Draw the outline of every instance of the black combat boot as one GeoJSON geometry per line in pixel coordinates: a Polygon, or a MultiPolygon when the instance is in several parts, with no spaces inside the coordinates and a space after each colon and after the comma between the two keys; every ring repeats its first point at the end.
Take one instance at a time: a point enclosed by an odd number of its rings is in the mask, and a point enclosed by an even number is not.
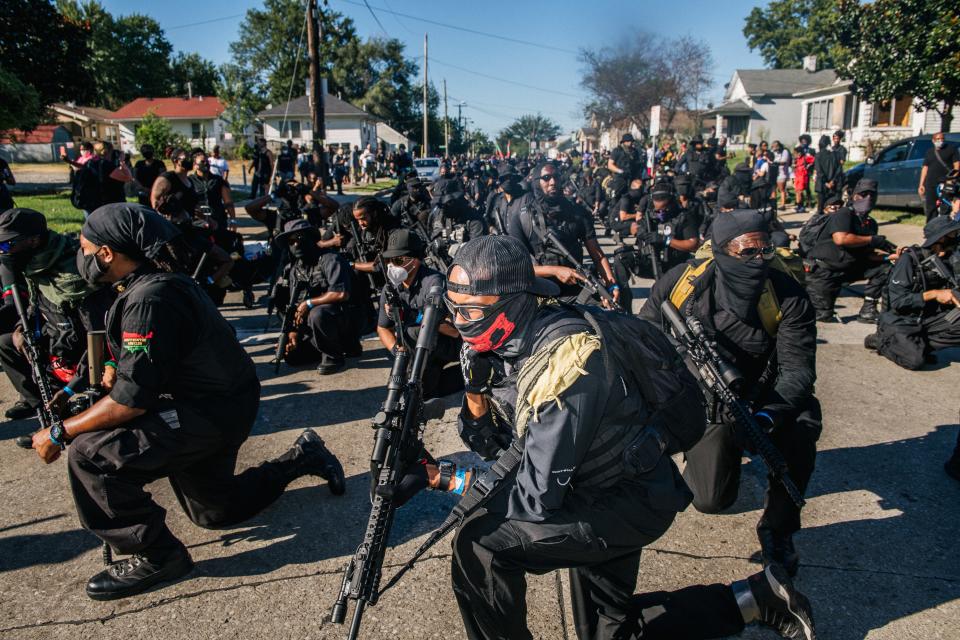
{"type": "Polygon", "coordinates": [[[872,334],[868,334],[864,339],[864,347],[868,349],[873,351],[877,351],[879,346],[878,334],[874,333],[872,334]]]}
{"type": "Polygon", "coordinates": [[[282,455],[277,461],[283,464],[284,472],[290,482],[305,475],[316,475],[326,480],[330,491],[335,495],[342,495],[345,491],[345,478],[342,466],[338,459],[326,447],[322,438],[311,429],[306,429],[298,438],[291,449],[282,455]]]}
{"type": "Polygon", "coordinates": [[[33,433],[21,435],[16,437],[14,441],[17,446],[24,449],[33,449],[33,433]]]}
{"type": "Polygon", "coordinates": [[[782,566],[791,577],[795,576],[798,570],[799,558],[794,546],[791,534],[782,534],[764,526],[757,526],[757,533],[761,548],[761,555],[764,567],[777,563],[782,566]]]}
{"type": "Polygon", "coordinates": [[[20,420],[35,417],[37,410],[28,403],[21,399],[16,402],[3,413],[8,420],[20,420]]]}
{"type": "Polygon", "coordinates": [[[863,323],[874,324],[876,323],[878,319],[877,300],[866,296],[858,315],[858,321],[863,323]]]}
{"type": "Polygon", "coordinates": [[[749,577],[745,584],[741,581],[731,585],[745,623],[757,622],[774,630],[782,637],[791,640],[817,640],[811,605],[804,595],[795,590],[789,577],[781,566],[775,564],[769,566],[762,572],[749,577]]]}
{"type": "Polygon", "coordinates": [[[328,357],[325,353],[317,369],[318,374],[323,375],[331,375],[340,372],[345,368],[346,364],[343,357],[337,358],[328,357]]]}
{"type": "Polygon", "coordinates": [[[186,575],[193,569],[194,564],[186,548],[181,545],[163,553],[151,553],[147,551],[112,563],[103,571],[93,576],[86,585],[86,594],[94,600],[113,600],[128,597],[142,592],[158,584],[177,580],[186,575]]]}

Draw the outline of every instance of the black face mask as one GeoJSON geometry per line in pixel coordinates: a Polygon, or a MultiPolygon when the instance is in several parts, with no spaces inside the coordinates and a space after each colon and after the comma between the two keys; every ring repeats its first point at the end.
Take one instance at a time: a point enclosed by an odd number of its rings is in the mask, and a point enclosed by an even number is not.
{"type": "Polygon", "coordinates": [[[192,170],[193,166],[193,160],[189,158],[184,158],[180,163],[181,168],[186,171],[192,170]]]}
{"type": "Polygon", "coordinates": [[[77,266],[79,274],[85,281],[92,285],[98,284],[102,282],[102,278],[107,272],[109,268],[101,264],[97,258],[96,253],[85,255],[82,249],[78,249],[77,256],[77,266]]]}
{"type": "Polygon", "coordinates": [[[629,192],[629,196],[632,198],[637,199],[641,198],[642,194],[642,189],[630,189],[629,192]]]}
{"type": "Polygon", "coordinates": [[[729,255],[718,250],[713,257],[718,269],[717,277],[716,298],[721,307],[731,312],[743,321],[754,316],[757,304],[765,286],[770,262],[759,257],[743,260],[729,255]]]}
{"type": "Polygon", "coordinates": [[[872,197],[865,198],[853,201],[851,207],[858,216],[863,217],[868,215],[873,208],[873,201],[872,197]]]}
{"type": "Polygon", "coordinates": [[[475,350],[482,353],[491,352],[505,358],[515,358],[524,354],[529,345],[530,328],[538,307],[537,297],[527,294],[521,294],[500,300],[488,316],[480,321],[469,323],[454,322],[455,326],[463,338],[475,350]]]}

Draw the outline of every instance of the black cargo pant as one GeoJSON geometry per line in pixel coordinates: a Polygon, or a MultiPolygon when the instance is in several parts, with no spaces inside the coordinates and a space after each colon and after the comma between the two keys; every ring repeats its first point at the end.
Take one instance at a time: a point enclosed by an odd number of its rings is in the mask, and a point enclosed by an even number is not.
{"type": "Polygon", "coordinates": [[[878,262],[858,261],[849,267],[842,269],[834,268],[817,259],[815,268],[806,275],[806,288],[811,301],[817,313],[833,313],[836,301],[844,283],[851,283],[863,279],[867,280],[864,290],[865,296],[876,300],[880,300],[891,269],[891,262],[878,262]]]}
{"type": "Polygon", "coordinates": [[[877,329],[878,353],[900,366],[910,370],[920,369],[926,362],[926,356],[936,350],[960,345],[960,320],[952,324],[946,321],[947,311],[912,322],[908,319],[899,317],[888,311],[881,314],[877,329]]]}
{"type": "MultiPolygon", "coordinates": [[[[685,454],[686,466],[683,473],[684,479],[694,494],[693,505],[701,513],[717,513],[731,507],[738,497],[741,474],[741,459],[745,451],[753,453],[753,448],[744,434],[737,433],[729,424],[709,423],[702,439],[685,454]]],[[[815,400],[796,419],[783,421],[769,437],[785,459],[792,479],[801,493],[805,491],[815,467],[816,447],[822,428],[822,417],[819,402],[815,400]]],[[[768,476],[768,485],[765,495],[763,513],[757,527],[790,536],[801,528],[800,510],[786,492],[781,483],[768,476]]]]}
{"type": "Polygon", "coordinates": [[[162,478],[168,479],[183,509],[194,523],[207,529],[230,526],[248,519],[273,502],[282,494],[288,481],[283,462],[271,461],[235,474],[237,455],[253,424],[259,403],[259,386],[259,382],[217,409],[218,420],[215,424],[184,409],[147,413],[118,428],[81,434],[68,447],[69,478],[81,525],[122,554],[147,553],[175,548],[181,545],[165,524],[166,510],[157,504],[144,488],[146,484],[162,478]]]}
{"type": "Polygon", "coordinates": [[[525,640],[533,637],[526,625],[526,573],[541,574],[568,567],[576,633],[581,640],[624,638],[662,639],[685,638],[715,638],[737,633],[745,626],[730,587],[724,585],[694,586],[674,592],[659,592],[634,596],[642,548],[662,535],[674,519],[678,507],[669,496],[662,508],[656,507],[655,486],[648,497],[639,498],[618,486],[610,489],[610,494],[591,502],[584,498],[568,497],[563,508],[541,523],[507,519],[502,510],[479,511],[460,526],[453,542],[452,583],[468,639],[525,640]]]}
{"type": "Polygon", "coordinates": [[[361,308],[338,304],[316,305],[309,312],[305,322],[304,338],[296,350],[287,356],[286,361],[293,366],[314,361],[322,357],[326,360],[342,360],[346,353],[354,353],[362,350],[359,339],[364,320],[361,308]]]}

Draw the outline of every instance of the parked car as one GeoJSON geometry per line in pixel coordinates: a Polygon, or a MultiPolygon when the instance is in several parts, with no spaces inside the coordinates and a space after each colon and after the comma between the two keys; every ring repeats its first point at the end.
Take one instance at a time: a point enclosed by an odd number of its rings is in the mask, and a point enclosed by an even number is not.
{"type": "Polygon", "coordinates": [[[414,159],[414,166],[417,173],[421,180],[433,181],[440,177],[440,173],[441,159],[437,157],[422,158],[414,159]]]}
{"type": "MultiPolygon", "coordinates": [[[[900,140],[886,147],[863,163],[851,167],[846,173],[846,186],[851,190],[858,180],[864,177],[878,181],[878,205],[917,208],[923,208],[923,199],[917,192],[923,160],[928,150],[932,148],[932,135],[924,135],[900,140]]],[[[945,133],[945,140],[950,144],[960,147],[960,133],[945,133]]]]}

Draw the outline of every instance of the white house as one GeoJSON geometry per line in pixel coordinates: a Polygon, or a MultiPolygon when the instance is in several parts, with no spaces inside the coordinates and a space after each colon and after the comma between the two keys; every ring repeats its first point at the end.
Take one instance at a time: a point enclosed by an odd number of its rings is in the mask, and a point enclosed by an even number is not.
{"type": "MultiPolygon", "coordinates": [[[[802,108],[799,121],[800,131],[811,135],[815,144],[820,135],[829,135],[838,130],[843,130],[850,160],[861,160],[871,153],[878,151],[887,144],[906,137],[937,132],[941,127],[940,115],[934,110],[920,111],[911,97],[907,96],[878,103],[870,103],[863,101],[852,92],[853,81],[838,79],[823,86],[799,92],[793,95],[802,100],[802,108]]],[[[950,131],[960,133],[960,107],[954,107],[950,131]]]]}
{"type": "Polygon", "coordinates": [[[215,145],[230,147],[234,142],[226,129],[226,124],[220,117],[225,108],[218,98],[209,96],[196,96],[191,98],[183,97],[155,98],[138,98],[117,110],[113,115],[113,121],[118,124],[122,149],[133,151],[137,145],[135,139],[135,129],[144,116],[150,112],[169,121],[174,132],[184,136],[191,145],[210,149],[215,145]]]}
{"type": "Polygon", "coordinates": [[[406,136],[397,131],[387,124],[383,122],[376,122],[376,132],[378,144],[384,147],[385,152],[389,153],[395,150],[399,145],[403,144],[408,151],[412,148],[412,141],[406,136]]]}
{"type": "MultiPolygon", "coordinates": [[[[377,121],[375,117],[360,109],[334,96],[327,94],[324,102],[326,135],[325,140],[326,145],[334,145],[364,148],[367,144],[377,147],[377,121]]],[[[297,145],[312,145],[311,107],[308,96],[303,95],[289,102],[271,107],[259,113],[258,118],[263,122],[263,137],[270,143],[281,144],[291,139],[297,145]]]]}
{"type": "Polygon", "coordinates": [[[786,69],[736,70],[727,86],[723,103],[704,114],[717,117],[717,137],[727,137],[729,145],[736,147],[752,142],[780,140],[786,145],[792,143],[801,132],[797,124],[800,118],[804,100],[796,94],[832,84],[837,78],[833,70],[815,71],[816,59],[805,60],[806,69],[786,69]]]}

